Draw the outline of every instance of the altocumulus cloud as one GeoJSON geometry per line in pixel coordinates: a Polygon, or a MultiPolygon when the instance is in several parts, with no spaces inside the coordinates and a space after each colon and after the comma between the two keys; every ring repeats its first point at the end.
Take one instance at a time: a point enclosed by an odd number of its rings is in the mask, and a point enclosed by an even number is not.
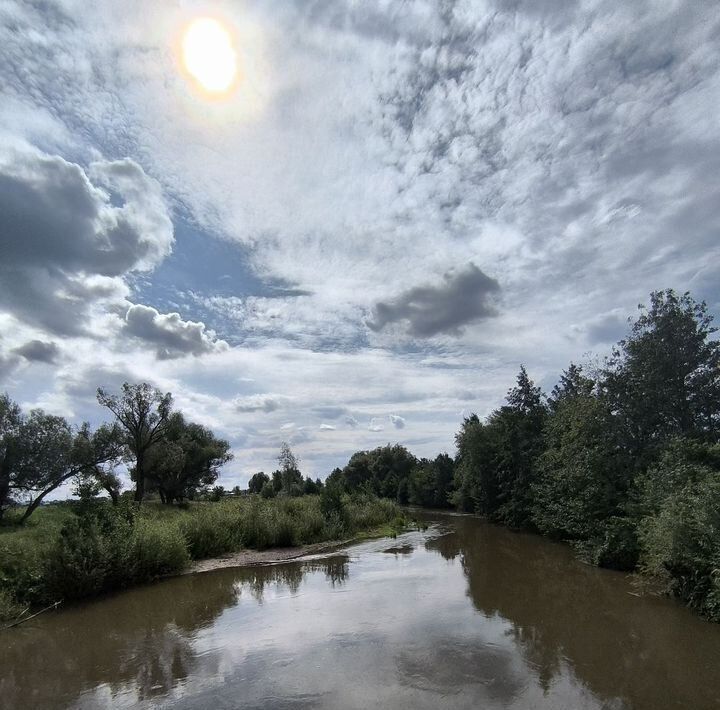
{"type": "Polygon", "coordinates": [[[380,331],[389,323],[404,322],[411,336],[422,338],[430,337],[443,333],[459,336],[464,325],[495,315],[494,299],[501,289],[499,283],[471,263],[464,270],[445,272],[441,285],[417,286],[401,294],[393,301],[377,303],[374,309],[374,318],[367,324],[373,331],[380,331]]]}
{"type": "Polygon", "coordinates": [[[137,303],[128,309],[125,319],[124,332],[151,344],[155,347],[158,358],[169,359],[192,355],[199,355],[227,350],[229,346],[225,341],[217,339],[213,331],[207,330],[203,322],[184,321],[178,313],[161,314],[154,308],[137,303]]]}

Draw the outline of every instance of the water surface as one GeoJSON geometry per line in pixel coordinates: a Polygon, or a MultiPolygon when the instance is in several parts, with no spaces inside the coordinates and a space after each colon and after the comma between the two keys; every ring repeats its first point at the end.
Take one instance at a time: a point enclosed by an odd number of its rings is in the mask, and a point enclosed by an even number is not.
{"type": "Polygon", "coordinates": [[[468,516],[430,515],[430,529],[357,545],[328,557],[262,567],[224,570],[172,579],[41,617],[0,636],[0,708],[208,708],[337,709],[379,707],[391,709],[484,708],[556,710],[651,710],[720,708],[720,625],[709,624],[668,599],[638,596],[628,576],[589,567],[576,561],[567,548],[531,535],[513,533],[468,516]]]}

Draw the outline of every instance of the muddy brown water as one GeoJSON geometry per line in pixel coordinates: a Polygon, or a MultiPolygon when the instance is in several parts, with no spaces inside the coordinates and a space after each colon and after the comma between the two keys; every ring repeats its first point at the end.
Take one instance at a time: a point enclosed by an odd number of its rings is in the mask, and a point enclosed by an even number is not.
{"type": "Polygon", "coordinates": [[[333,555],[262,567],[229,569],[176,578],[42,616],[0,636],[0,708],[260,708],[285,709],[401,708],[416,709],[458,708],[566,710],[702,710],[720,707],[720,626],[705,621],[668,599],[637,595],[631,580],[623,574],[595,569],[578,562],[568,548],[531,535],[516,534],[467,516],[429,515],[429,530],[356,545],[333,555]]]}

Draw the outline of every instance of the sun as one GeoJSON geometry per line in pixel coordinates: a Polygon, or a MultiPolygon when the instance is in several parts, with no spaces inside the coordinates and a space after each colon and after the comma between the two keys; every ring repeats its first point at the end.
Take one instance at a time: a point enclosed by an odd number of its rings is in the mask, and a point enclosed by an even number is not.
{"type": "Polygon", "coordinates": [[[227,93],[238,80],[238,58],[231,33],[218,19],[207,17],[203,17],[191,21],[187,26],[182,36],[181,45],[182,62],[186,71],[205,91],[213,95],[221,95],[227,93]]]}

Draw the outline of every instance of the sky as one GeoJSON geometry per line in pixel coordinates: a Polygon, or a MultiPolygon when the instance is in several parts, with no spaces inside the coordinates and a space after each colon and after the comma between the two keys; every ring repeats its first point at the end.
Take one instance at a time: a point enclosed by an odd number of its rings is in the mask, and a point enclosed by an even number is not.
{"type": "Polygon", "coordinates": [[[720,7],[711,1],[411,0],[341,0],[201,2],[1,1],[0,6],[0,388],[21,404],[95,424],[111,417],[96,403],[95,390],[143,380],[173,394],[176,407],[230,441],[235,457],[220,477],[224,486],[245,485],[252,472],[273,470],[282,440],[292,445],[304,473],[323,478],[356,451],[399,441],[420,457],[454,451],[454,435],[467,414],[486,415],[501,404],[521,364],[548,391],[568,364],[603,358],[653,289],[688,290],[720,316],[720,7]],[[231,89],[219,95],[202,90],[182,62],[182,39],[192,21],[210,16],[230,36],[237,70],[231,89]]]}

